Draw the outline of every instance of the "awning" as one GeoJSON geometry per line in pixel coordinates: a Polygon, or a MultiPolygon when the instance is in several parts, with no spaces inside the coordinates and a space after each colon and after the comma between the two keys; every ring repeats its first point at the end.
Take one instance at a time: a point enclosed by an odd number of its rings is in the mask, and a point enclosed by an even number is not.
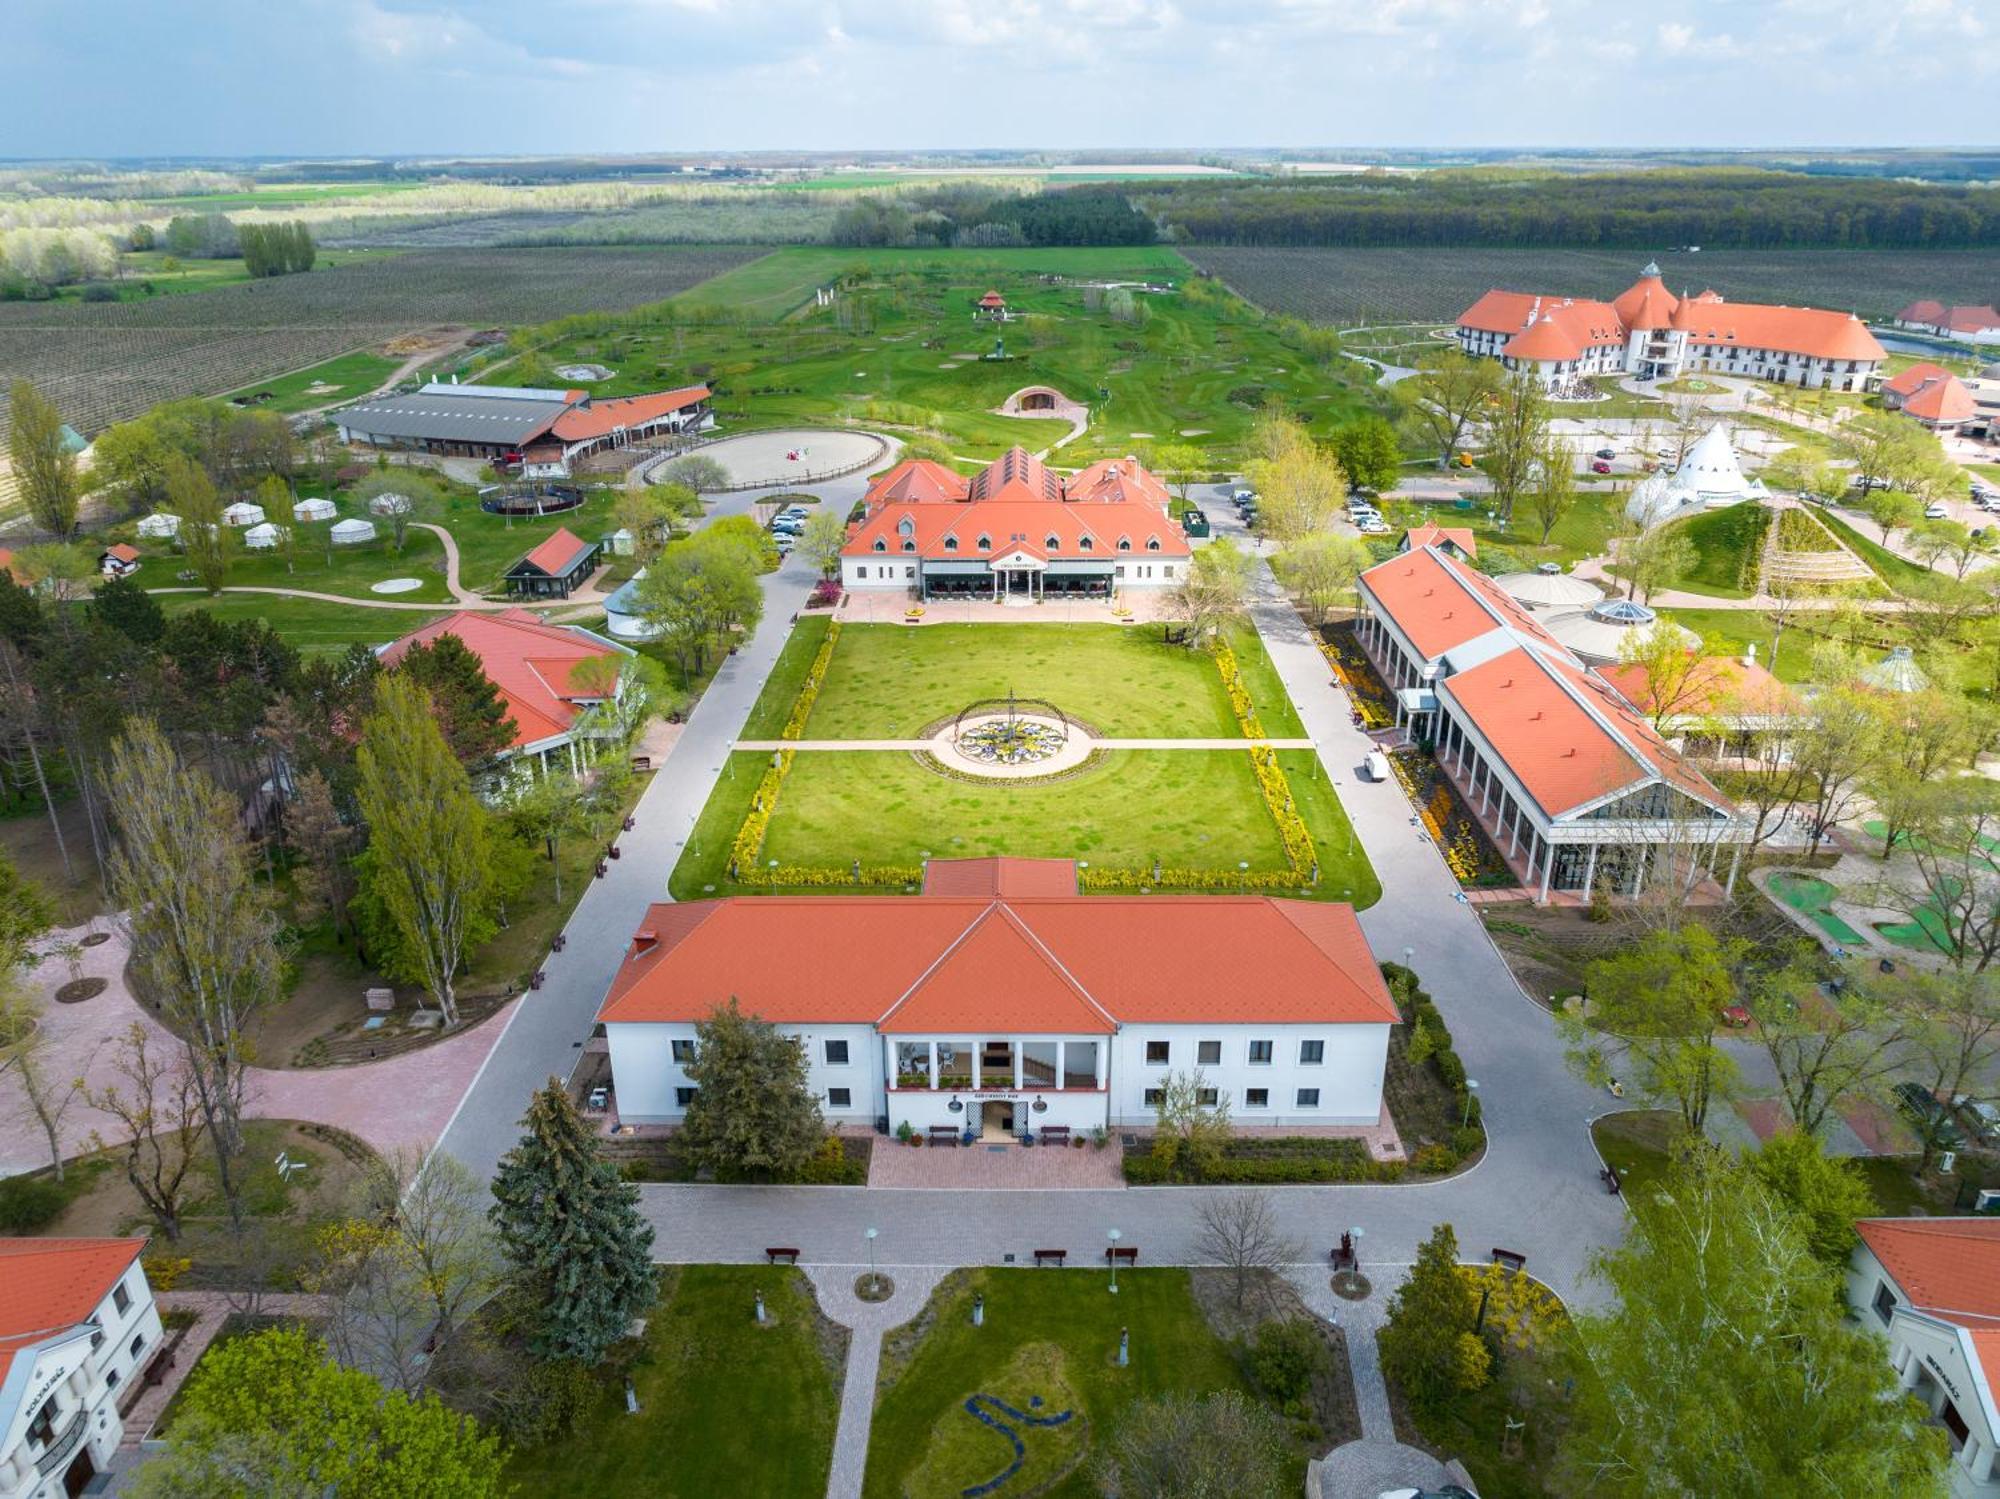
{"type": "Polygon", "coordinates": [[[1409,713],[1423,713],[1436,711],[1438,702],[1435,692],[1428,687],[1408,687],[1397,690],[1396,696],[1402,707],[1409,713]]]}

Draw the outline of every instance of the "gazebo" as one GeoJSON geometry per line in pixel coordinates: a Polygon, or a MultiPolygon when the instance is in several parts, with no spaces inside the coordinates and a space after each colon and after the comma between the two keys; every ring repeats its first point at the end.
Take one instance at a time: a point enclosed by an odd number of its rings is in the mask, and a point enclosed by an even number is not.
{"type": "Polygon", "coordinates": [[[330,529],[330,539],[334,544],[345,545],[365,543],[375,539],[376,529],[372,521],[351,518],[336,522],[330,529]]]}
{"type": "Polygon", "coordinates": [[[263,523],[266,519],[266,512],[260,505],[245,501],[240,501],[231,504],[222,511],[222,519],[225,525],[233,527],[247,527],[263,523]]]}
{"type": "Polygon", "coordinates": [[[293,507],[295,519],[301,522],[319,522],[333,520],[337,514],[337,509],[331,500],[323,498],[308,498],[298,501],[293,507]]]}
{"type": "Polygon", "coordinates": [[[1880,691],[1906,694],[1926,690],[1931,684],[1930,676],[1915,662],[1911,647],[1898,645],[1878,662],[1860,672],[1859,679],[1864,686],[1880,691]]]}

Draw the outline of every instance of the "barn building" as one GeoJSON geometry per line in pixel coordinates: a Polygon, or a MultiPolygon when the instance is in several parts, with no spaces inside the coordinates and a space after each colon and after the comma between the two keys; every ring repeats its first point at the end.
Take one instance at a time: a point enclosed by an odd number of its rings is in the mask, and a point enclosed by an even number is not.
{"type": "Polygon", "coordinates": [[[637,396],[596,400],[587,391],[432,382],[413,393],[386,396],[342,411],[334,419],[341,440],[355,445],[476,458],[500,467],[520,466],[525,477],[567,476],[578,460],[592,453],[656,437],[702,431],[714,426],[709,387],[697,386],[637,396]]]}

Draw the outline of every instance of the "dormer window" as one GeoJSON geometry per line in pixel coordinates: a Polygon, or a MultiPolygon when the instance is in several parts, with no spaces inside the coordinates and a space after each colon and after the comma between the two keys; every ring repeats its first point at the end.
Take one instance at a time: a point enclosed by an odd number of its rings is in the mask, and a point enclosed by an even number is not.
{"type": "Polygon", "coordinates": [[[911,539],[905,539],[902,543],[902,550],[906,553],[912,553],[917,550],[916,543],[911,539]]]}
{"type": "Polygon", "coordinates": [[[948,536],[943,539],[943,550],[947,552],[957,552],[959,548],[958,539],[954,536],[948,536]]]}
{"type": "Polygon", "coordinates": [[[877,552],[886,552],[887,548],[885,539],[878,537],[873,544],[873,550],[877,552]]]}
{"type": "Polygon", "coordinates": [[[1045,538],[1045,550],[1054,551],[1060,548],[1060,538],[1054,533],[1049,533],[1045,538]]]}
{"type": "Polygon", "coordinates": [[[1088,552],[1094,550],[1094,543],[1092,538],[1087,534],[1080,537],[1078,545],[1081,551],[1088,552]]]}
{"type": "Polygon", "coordinates": [[[978,550],[982,552],[989,551],[992,545],[990,535],[982,533],[978,536],[976,544],[978,550]]]}
{"type": "Polygon", "coordinates": [[[903,536],[912,536],[915,528],[913,518],[905,516],[898,523],[898,533],[903,536]]]}
{"type": "Polygon", "coordinates": [[[1147,550],[1152,551],[1157,551],[1161,550],[1161,543],[1158,537],[1149,538],[1147,545],[1147,550]]]}
{"type": "Polygon", "coordinates": [[[1129,552],[1132,548],[1132,544],[1129,538],[1120,536],[1116,544],[1116,549],[1121,552],[1129,552]]]}

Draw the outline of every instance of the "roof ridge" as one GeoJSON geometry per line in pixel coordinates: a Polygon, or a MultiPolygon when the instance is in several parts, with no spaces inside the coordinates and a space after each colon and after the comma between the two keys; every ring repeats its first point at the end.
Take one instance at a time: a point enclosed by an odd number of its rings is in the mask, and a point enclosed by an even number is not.
{"type": "Polygon", "coordinates": [[[970,936],[1001,903],[997,896],[983,902],[982,908],[916,977],[873,1023],[878,1029],[887,1022],[970,936]]]}
{"type": "Polygon", "coordinates": [[[1009,902],[1003,898],[996,903],[1001,906],[1006,918],[1032,945],[1035,949],[1066,983],[1095,1011],[1116,1029],[1121,1023],[1075,976],[1025,918],[1012,910],[1009,902]]]}

